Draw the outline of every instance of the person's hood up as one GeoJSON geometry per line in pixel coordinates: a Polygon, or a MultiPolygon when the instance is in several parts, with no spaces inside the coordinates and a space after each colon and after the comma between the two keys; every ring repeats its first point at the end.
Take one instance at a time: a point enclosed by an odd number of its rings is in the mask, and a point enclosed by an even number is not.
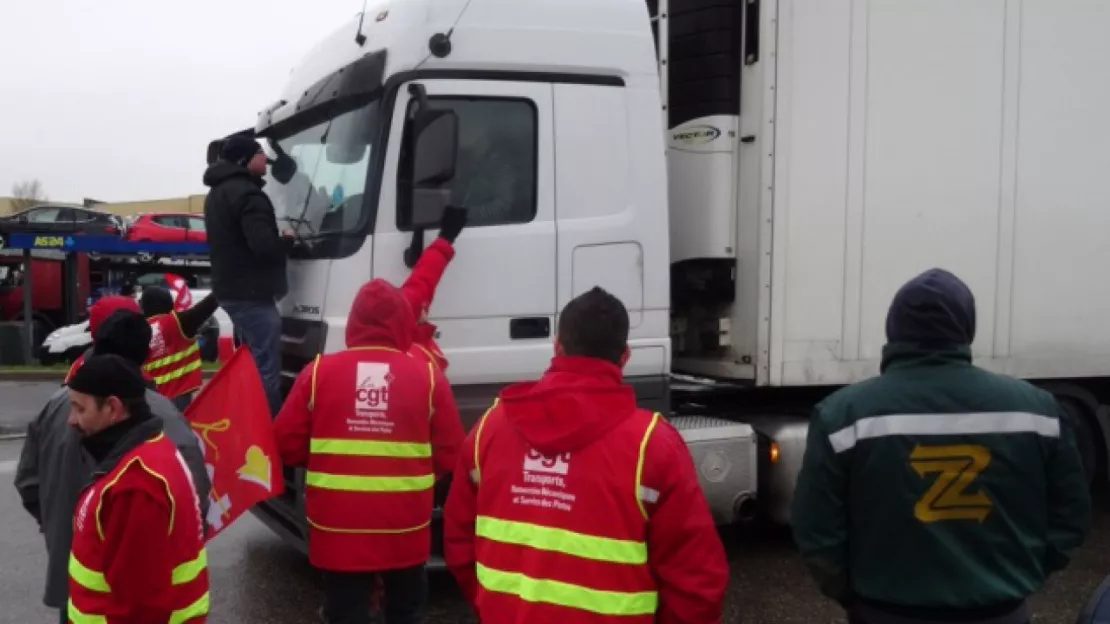
{"type": "Polygon", "coordinates": [[[374,279],[363,286],[356,295],[348,317],[346,332],[346,341],[348,348],[371,346],[384,346],[391,347],[407,352],[412,345],[415,327],[415,318],[409,305],[399,289],[383,279],[374,279]]]}
{"type": "Polygon", "coordinates": [[[976,314],[973,294],[966,284],[950,272],[934,268],[915,277],[902,286],[893,298],[886,320],[886,332],[889,343],[904,343],[939,347],[969,345],[974,341],[976,326],[976,314]]]}
{"type": "Polygon", "coordinates": [[[262,179],[252,174],[244,167],[234,163],[223,161],[217,161],[208,167],[203,176],[203,183],[209,187],[215,187],[229,179],[236,177],[242,177],[256,184],[261,187],[264,183],[262,179]]]}
{"type": "Polygon", "coordinates": [[[141,314],[140,306],[133,298],[115,295],[99,298],[89,309],[89,332],[91,337],[95,338],[102,323],[110,316],[118,310],[126,310],[141,314]]]}
{"type": "Polygon", "coordinates": [[[553,359],[551,366],[539,381],[513,385],[502,392],[499,399],[500,406],[509,422],[528,442],[533,448],[547,455],[577,451],[599,439],[634,413],[637,406],[633,389],[622,383],[622,371],[618,366],[599,359],[563,356],[553,359]]]}

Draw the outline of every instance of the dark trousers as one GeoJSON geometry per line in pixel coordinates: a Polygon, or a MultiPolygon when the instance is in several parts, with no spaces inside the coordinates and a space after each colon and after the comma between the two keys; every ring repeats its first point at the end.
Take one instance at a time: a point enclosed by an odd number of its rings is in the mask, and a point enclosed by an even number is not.
{"type": "Polygon", "coordinates": [[[276,417],[282,405],[281,390],[281,339],[282,321],[275,302],[239,301],[220,301],[220,306],[228,315],[241,342],[246,344],[250,350],[260,375],[272,413],[272,417],[276,417]]]}
{"type": "Polygon", "coordinates": [[[194,393],[190,392],[179,396],[171,400],[172,402],[182,413],[192,402],[194,393]]]}
{"type": "Polygon", "coordinates": [[[64,607],[59,610],[60,620],[60,624],[69,624],[68,613],[68,607],[64,607]]]}
{"type": "Polygon", "coordinates": [[[379,573],[382,578],[384,587],[384,624],[417,624],[422,621],[422,613],[427,591],[427,585],[424,565],[411,568],[374,573],[324,571],[325,596],[324,619],[327,624],[369,624],[371,620],[371,599],[375,578],[379,573]]]}

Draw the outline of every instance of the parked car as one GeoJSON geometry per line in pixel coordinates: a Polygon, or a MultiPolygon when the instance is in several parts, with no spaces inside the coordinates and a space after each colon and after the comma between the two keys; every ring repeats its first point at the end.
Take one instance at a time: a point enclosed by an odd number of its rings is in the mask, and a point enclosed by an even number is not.
{"type": "MultiPolygon", "coordinates": [[[[73,362],[91,345],[92,339],[88,329],[88,320],[76,324],[62,327],[49,334],[38,348],[37,356],[41,364],[50,365],[73,362]]],[[[216,312],[202,327],[198,336],[203,361],[213,362],[220,358],[220,341],[230,341],[233,333],[233,327],[230,319],[222,308],[217,308],[216,312]]],[[[210,290],[193,289],[192,294],[195,301],[199,301],[209,294],[210,290]]],[[[141,299],[141,291],[135,295],[137,301],[141,299]]]]}
{"type": "Polygon", "coordinates": [[[171,243],[190,242],[207,243],[204,216],[184,213],[154,213],[137,215],[129,226],[126,239],[135,242],[150,242],[171,243]]]}
{"type": "Polygon", "coordinates": [[[10,215],[0,217],[0,233],[8,234],[15,233],[50,233],[104,235],[118,236],[125,233],[127,227],[125,222],[120,216],[110,213],[79,206],[44,204],[10,215]]]}

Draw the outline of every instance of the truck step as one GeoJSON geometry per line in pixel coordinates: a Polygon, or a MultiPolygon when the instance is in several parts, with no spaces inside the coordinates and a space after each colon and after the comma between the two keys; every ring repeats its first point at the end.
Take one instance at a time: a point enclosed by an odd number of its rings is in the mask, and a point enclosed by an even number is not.
{"type": "Polygon", "coordinates": [[[758,484],[758,435],[750,425],[710,416],[693,415],[673,417],[668,420],[683,437],[689,449],[698,473],[699,480],[717,525],[750,520],[754,515],[758,484]]]}

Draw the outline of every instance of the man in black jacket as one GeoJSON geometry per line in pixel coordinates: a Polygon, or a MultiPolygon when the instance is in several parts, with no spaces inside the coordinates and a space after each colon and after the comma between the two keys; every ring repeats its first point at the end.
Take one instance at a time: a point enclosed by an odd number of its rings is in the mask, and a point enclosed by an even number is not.
{"type": "Polygon", "coordinates": [[[280,343],[281,321],[275,302],[287,293],[286,260],[293,239],[279,235],[274,207],[262,190],[268,160],[259,143],[247,137],[231,136],[222,145],[219,159],[206,170],[202,181],[211,188],[205,203],[205,218],[212,270],[212,291],[232,321],[236,332],[249,347],[258,367],[273,415],[280,411],[280,343]]]}

